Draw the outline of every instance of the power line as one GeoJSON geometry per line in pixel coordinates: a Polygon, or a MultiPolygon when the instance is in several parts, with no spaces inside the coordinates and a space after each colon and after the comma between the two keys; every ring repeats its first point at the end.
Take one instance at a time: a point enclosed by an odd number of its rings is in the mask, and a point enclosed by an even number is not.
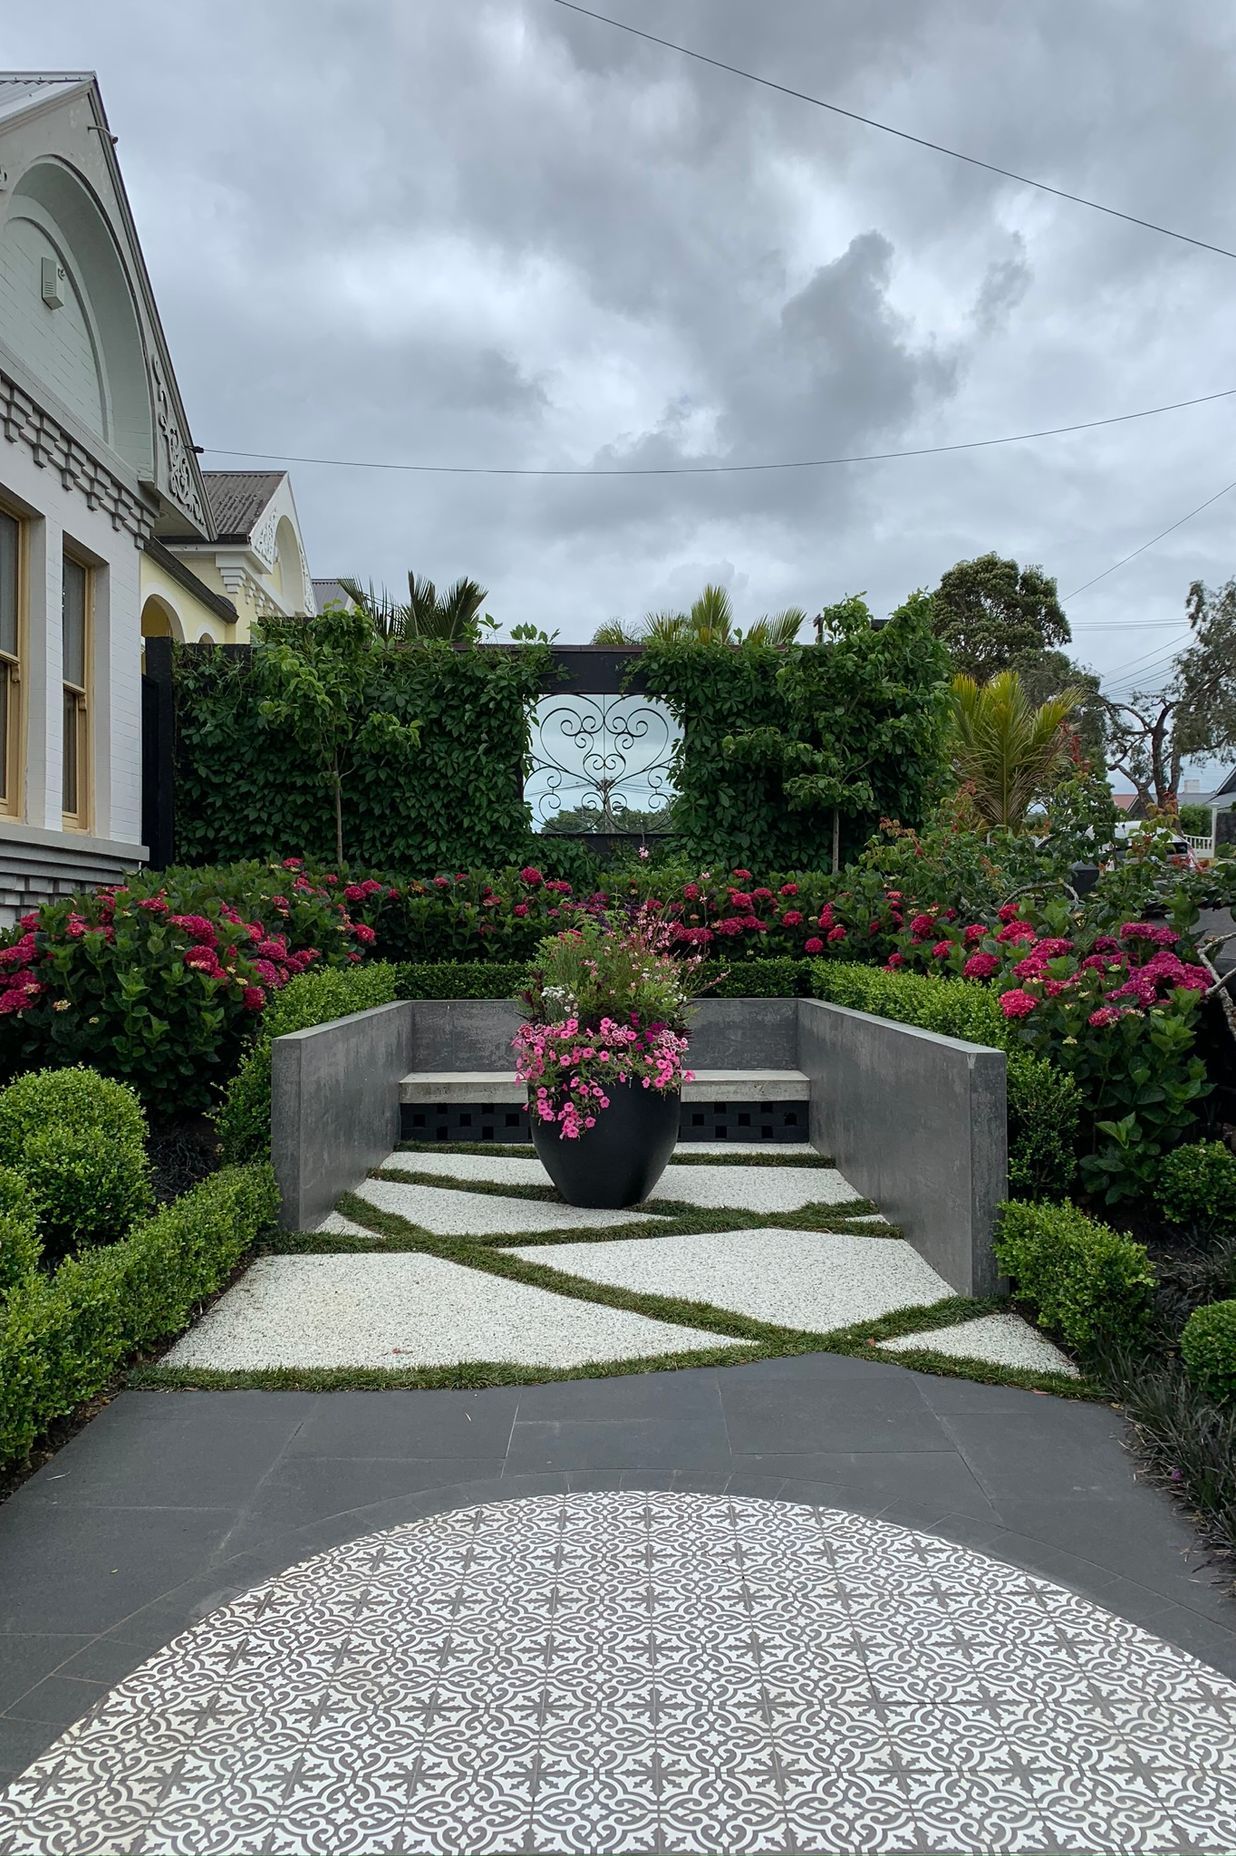
{"type": "Polygon", "coordinates": [[[1236,481],[1229,484],[1148,541],[1064,597],[1066,602],[1075,598],[1153,546],[1236,488],[1236,481]]]}
{"type": "Polygon", "coordinates": [[[1166,649],[1149,652],[1118,667],[1104,694],[1127,693],[1148,674],[1173,662],[1177,653],[1193,635],[1187,631],[1178,635],[1166,649]]]}
{"type": "Polygon", "coordinates": [[[208,455],[272,462],[414,473],[506,477],[574,478],[653,477],[736,474],[809,469],[948,454],[1029,441],[1115,425],[1233,397],[1235,388],[1110,417],[975,441],[966,441],[880,453],[843,455],[813,459],[734,464],[659,466],[543,467],[435,464],[291,455],[203,446],[199,450],[208,455]]]}
{"type": "Polygon", "coordinates": [[[578,4],[576,0],[553,0],[556,5],[689,58],[900,139],[1053,196],[1220,255],[1236,259],[1236,252],[999,166],[761,76],[578,4]]]}

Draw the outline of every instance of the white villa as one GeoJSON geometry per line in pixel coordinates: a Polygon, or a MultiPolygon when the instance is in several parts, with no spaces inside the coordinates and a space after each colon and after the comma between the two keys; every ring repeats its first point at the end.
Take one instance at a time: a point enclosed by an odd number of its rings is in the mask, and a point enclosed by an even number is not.
{"type": "Polygon", "coordinates": [[[92,73],[0,73],[0,919],[36,900],[117,878],[142,860],[142,655],[145,636],[244,643],[255,617],[317,610],[289,479],[284,472],[203,472],[199,466],[96,80],[92,73]]]}

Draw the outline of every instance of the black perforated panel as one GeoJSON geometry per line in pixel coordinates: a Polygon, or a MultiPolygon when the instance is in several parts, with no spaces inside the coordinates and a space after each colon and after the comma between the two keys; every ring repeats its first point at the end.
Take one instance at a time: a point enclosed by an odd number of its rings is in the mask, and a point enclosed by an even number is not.
{"type": "MultiPolygon", "coordinates": [[[[680,1135],[682,1141],[804,1142],[808,1140],[808,1105],[805,1101],[761,1102],[691,1102],[683,1106],[680,1135]]],[[[404,1104],[401,1110],[401,1139],[431,1142],[527,1142],[530,1138],[527,1111],[522,1104],[404,1104]]]]}

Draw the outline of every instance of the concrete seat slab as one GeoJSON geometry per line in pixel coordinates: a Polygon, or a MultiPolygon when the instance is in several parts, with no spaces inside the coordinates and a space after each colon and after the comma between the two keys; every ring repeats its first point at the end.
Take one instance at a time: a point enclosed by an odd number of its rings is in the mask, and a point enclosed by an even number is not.
{"type": "MultiPolygon", "coordinates": [[[[405,1103],[464,1103],[521,1104],[526,1101],[526,1086],[510,1071],[421,1071],[408,1073],[400,1083],[400,1100],[405,1103]]],[[[808,1101],[811,1083],[805,1074],[795,1069],[752,1069],[748,1070],[699,1070],[684,1088],[684,1101],[808,1101]]]]}

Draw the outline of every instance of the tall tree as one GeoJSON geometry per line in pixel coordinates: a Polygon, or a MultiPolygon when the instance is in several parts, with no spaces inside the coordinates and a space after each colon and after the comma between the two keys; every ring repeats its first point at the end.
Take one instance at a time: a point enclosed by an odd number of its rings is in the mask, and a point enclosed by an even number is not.
{"type": "Polygon", "coordinates": [[[1185,603],[1192,640],[1176,658],[1166,684],[1159,691],[1135,690],[1128,700],[1108,699],[1111,765],[1131,781],[1143,805],[1167,809],[1176,807],[1183,761],[1193,756],[1236,754],[1236,580],[1231,580],[1213,591],[1197,580],[1191,584],[1185,603]]]}
{"type": "Polygon", "coordinates": [[[956,673],[970,676],[979,684],[1010,668],[1029,653],[1051,651],[1071,641],[1070,627],[1058,599],[1056,581],[1036,565],[1021,566],[992,552],[970,560],[959,562],[945,573],[933,596],[933,630],[948,650],[956,673]]]}
{"type": "Polygon", "coordinates": [[[365,588],[355,578],[341,578],[340,583],[348,597],[366,615],[384,638],[401,643],[430,639],[452,642],[475,641],[483,628],[494,629],[496,624],[482,610],[489,593],[474,580],[461,577],[440,595],[434,582],[410,570],[408,576],[409,596],[407,602],[398,602],[383,588],[378,592],[371,581],[365,588]]]}
{"type": "Polygon", "coordinates": [[[1016,828],[1023,824],[1030,808],[1070,765],[1068,723],[1082,695],[1078,690],[1065,690],[1037,707],[1032,704],[1016,671],[1003,671],[982,686],[969,676],[959,675],[952,681],[952,768],[959,785],[966,790],[982,821],[989,827],[1016,828]]]}
{"type": "Polygon", "coordinates": [[[620,620],[609,620],[595,631],[593,643],[615,646],[641,645],[652,641],[668,643],[690,642],[732,644],[751,643],[783,648],[793,643],[807,616],[803,609],[794,607],[758,619],[745,632],[736,626],[729,592],[719,585],[708,584],[687,613],[664,610],[646,614],[639,628],[630,627],[620,620]]]}
{"type": "Polygon", "coordinates": [[[269,727],[285,732],[311,770],[326,778],[332,796],[336,859],[344,861],[342,802],[345,784],[360,757],[377,749],[408,766],[419,742],[420,723],[403,723],[394,715],[373,708],[373,700],[383,657],[392,646],[376,633],[370,616],[362,610],[333,606],[312,619],[272,621],[258,631],[251,667],[260,697],[259,712],[269,727]]]}

